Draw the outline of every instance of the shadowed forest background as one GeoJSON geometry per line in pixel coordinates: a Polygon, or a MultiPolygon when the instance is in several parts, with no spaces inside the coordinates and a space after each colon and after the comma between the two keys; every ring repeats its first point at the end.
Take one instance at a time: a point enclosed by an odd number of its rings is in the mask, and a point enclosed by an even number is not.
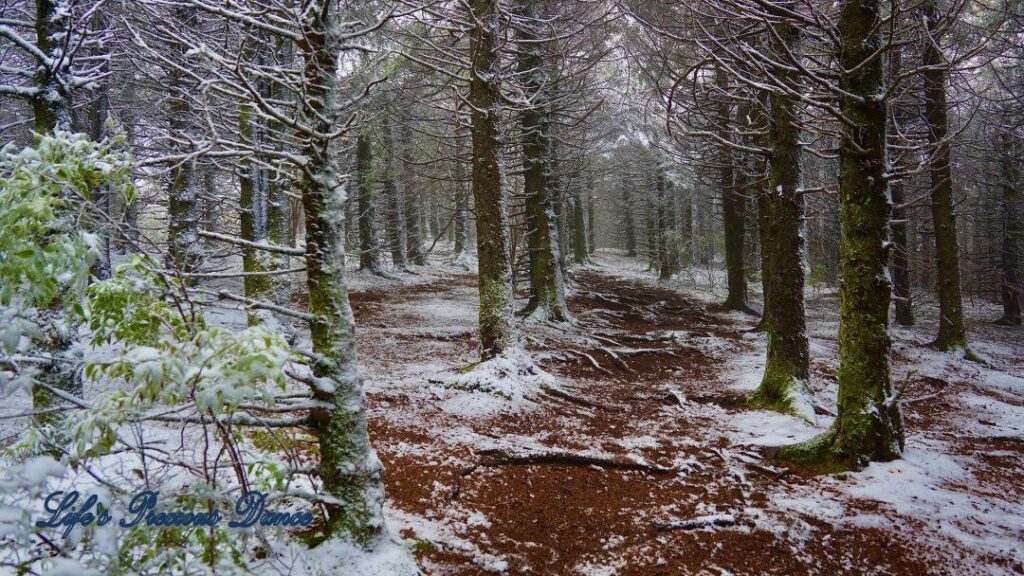
{"type": "Polygon", "coordinates": [[[1010,0],[711,0],[673,1],[0,0],[0,349],[0,573],[23,574],[909,574],[1015,574],[1023,571],[1024,357],[1024,5],[1010,0]],[[230,529],[224,525],[40,528],[46,494],[59,490],[93,494],[119,518],[139,490],[158,490],[167,510],[229,511],[242,493],[263,491],[273,511],[312,511],[313,526],[230,529]]]}

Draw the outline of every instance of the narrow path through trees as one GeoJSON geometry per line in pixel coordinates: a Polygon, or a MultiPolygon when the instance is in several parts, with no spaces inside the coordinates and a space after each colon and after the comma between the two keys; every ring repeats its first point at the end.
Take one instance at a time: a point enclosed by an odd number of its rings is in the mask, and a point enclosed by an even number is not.
{"type": "MultiPolygon", "coordinates": [[[[743,334],[742,316],[673,291],[613,277],[593,266],[576,273],[569,308],[579,324],[568,331],[539,323],[528,346],[545,370],[558,376],[558,386],[539,388],[523,402],[487,401],[481,392],[456,395],[425,380],[441,363],[454,367],[475,359],[475,276],[461,276],[385,292],[359,292],[352,295],[370,387],[371,437],[385,465],[391,524],[419,542],[416,548],[428,573],[486,574],[490,573],[601,574],[600,567],[615,567],[618,574],[719,573],[755,573],[770,565],[780,573],[836,572],[883,567],[891,574],[923,574],[935,559],[934,552],[899,536],[899,528],[834,526],[820,520],[820,510],[807,514],[779,510],[772,500],[809,486],[828,492],[827,481],[773,466],[756,448],[732,442],[731,417],[748,411],[742,393],[728,388],[729,359],[755,345],[743,334]]],[[[842,505],[862,513],[886,515],[872,502],[849,500],[842,505]]]]}

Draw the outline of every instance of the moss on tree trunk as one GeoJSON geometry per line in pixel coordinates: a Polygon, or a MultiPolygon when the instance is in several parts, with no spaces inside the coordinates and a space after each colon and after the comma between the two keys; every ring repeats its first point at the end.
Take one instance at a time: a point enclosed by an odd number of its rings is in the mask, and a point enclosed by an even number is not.
{"type": "MultiPolygon", "coordinates": [[[[239,232],[242,239],[252,242],[266,241],[265,227],[259,222],[265,191],[260,189],[264,182],[262,171],[249,157],[243,157],[239,164],[239,232]]],[[[273,261],[270,255],[250,247],[242,247],[243,271],[247,273],[258,273],[273,269],[273,261]]],[[[265,299],[271,292],[273,281],[270,276],[255,275],[244,276],[243,281],[245,296],[255,299],[265,299]]],[[[243,142],[255,147],[256,132],[249,104],[243,104],[239,112],[239,134],[243,142]]],[[[261,313],[252,311],[247,314],[248,324],[253,325],[259,324],[261,313]]]]}
{"type": "MultiPolygon", "coordinates": [[[[523,76],[525,92],[532,97],[534,105],[521,112],[522,145],[524,158],[523,179],[528,236],[527,241],[531,296],[523,313],[528,314],[538,313],[560,321],[568,318],[561,267],[558,262],[558,231],[549,183],[551,147],[550,137],[551,125],[547,101],[547,80],[544,59],[545,45],[540,43],[531,23],[524,23],[519,32],[523,44],[518,57],[518,67],[523,76]]],[[[524,17],[537,18],[538,3],[526,3],[524,17]]]]}
{"type": "Polygon", "coordinates": [[[344,277],[344,248],[341,230],[345,198],[335,172],[337,164],[330,135],[336,127],[330,119],[336,91],[339,40],[334,3],[326,2],[318,9],[304,12],[302,51],[305,108],[303,116],[313,130],[306,134],[302,153],[305,159],[300,184],[306,234],[306,258],[309,313],[315,317],[309,324],[314,360],[312,367],[317,384],[312,390],[314,397],[327,407],[312,410],[313,427],[318,440],[320,460],[317,469],[324,491],[330,498],[325,504],[328,514],[325,528],[326,536],[349,538],[368,547],[383,531],[382,504],[383,499],[382,466],[370,445],[367,429],[365,399],[357,364],[353,318],[344,277]]]}

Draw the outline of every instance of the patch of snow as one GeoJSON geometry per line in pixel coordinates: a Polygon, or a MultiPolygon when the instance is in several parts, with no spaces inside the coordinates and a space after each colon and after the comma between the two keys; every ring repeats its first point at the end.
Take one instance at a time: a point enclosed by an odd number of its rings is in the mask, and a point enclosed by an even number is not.
{"type": "Polygon", "coordinates": [[[480,363],[463,373],[443,375],[439,379],[444,386],[461,390],[489,392],[511,400],[520,400],[539,392],[543,386],[555,384],[556,378],[539,367],[528,353],[519,348],[514,348],[494,358],[480,363]]]}
{"type": "Polygon", "coordinates": [[[777,446],[801,442],[807,440],[824,431],[831,423],[831,419],[826,417],[818,417],[818,425],[813,425],[801,418],[769,411],[759,410],[755,411],[745,411],[734,415],[730,418],[728,424],[734,429],[727,435],[734,444],[743,445],[766,446],[777,446]]]}

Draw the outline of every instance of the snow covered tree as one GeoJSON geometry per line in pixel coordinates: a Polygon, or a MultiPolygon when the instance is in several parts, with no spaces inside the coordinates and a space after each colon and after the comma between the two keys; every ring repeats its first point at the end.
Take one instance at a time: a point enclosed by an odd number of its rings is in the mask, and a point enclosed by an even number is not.
{"type": "Polygon", "coordinates": [[[502,71],[500,67],[501,7],[499,0],[474,0],[471,4],[472,33],[469,102],[471,106],[472,140],[472,188],[476,210],[478,268],[480,286],[479,331],[481,358],[486,361],[502,353],[513,344],[514,330],[512,321],[513,291],[511,276],[511,256],[509,248],[509,224],[507,210],[507,184],[501,151],[502,71]]]}
{"type": "Polygon", "coordinates": [[[530,300],[523,312],[565,321],[568,317],[559,251],[561,245],[549,178],[551,171],[551,126],[549,97],[546,92],[549,88],[544,39],[547,31],[538,31],[545,21],[545,15],[538,10],[540,2],[524,2],[518,40],[522,45],[519,49],[518,73],[523,77],[524,90],[533,103],[520,113],[524,163],[524,187],[529,259],[530,300]]]}

